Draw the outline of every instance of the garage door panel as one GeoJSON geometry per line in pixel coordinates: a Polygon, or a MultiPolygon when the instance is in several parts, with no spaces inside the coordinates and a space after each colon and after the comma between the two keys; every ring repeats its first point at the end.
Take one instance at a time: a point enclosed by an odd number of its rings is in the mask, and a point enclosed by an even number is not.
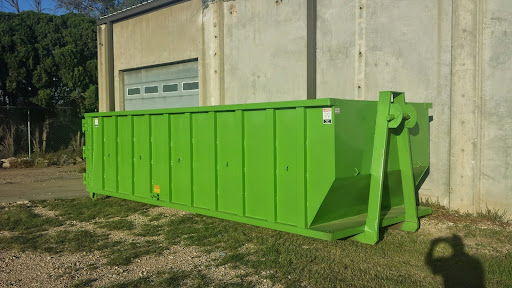
{"type": "Polygon", "coordinates": [[[199,106],[198,61],[185,62],[187,63],[172,64],[163,66],[138,69],[124,72],[125,110],[140,110],[199,106]]]}
{"type": "Polygon", "coordinates": [[[199,100],[197,97],[181,96],[177,96],[175,97],[158,97],[143,99],[135,99],[130,101],[130,105],[137,108],[135,109],[125,109],[128,110],[141,110],[158,109],[167,108],[188,107],[192,107],[199,106],[199,100]]]}

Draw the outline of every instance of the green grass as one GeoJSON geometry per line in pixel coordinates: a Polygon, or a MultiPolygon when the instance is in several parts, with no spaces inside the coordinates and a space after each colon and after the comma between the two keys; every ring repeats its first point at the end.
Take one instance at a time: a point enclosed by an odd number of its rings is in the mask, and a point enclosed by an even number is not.
{"type": "Polygon", "coordinates": [[[87,252],[107,249],[116,244],[108,241],[108,235],[103,233],[97,233],[85,230],[62,230],[54,233],[42,233],[22,234],[10,236],[0,236],[0,250],[9,250],[14,249],[22,251],[27,251],[44,252],[54,254],[66,252],[72,253],[83,252],[87,252]]]}
{"type": "Polygon", "coordinates": [[[112,230],[117,231],[126,231],[135,229],[135,225],[132,221],[125,219],[116,219],[114,220],[110,220],[96,223],[96,226],[100,228],[112,231],[112,230]]]}
{"type": "Polygon", "coordinates": [[[224,288],[232,288],[253,287],[256,285],[251,281],[239,278],[229,281],[215,281],[205,274],[196,269],[186,271],[177,271],[173,270],[167,271],[161,271],[152,277],[148,276],[141,277],[136,279],[108,286],[110,288],[135,288],[148,287],[175,288],[184,287],[186,281],[186,287],[199,288],[207,287],[224,288]]]}
{"type": "MultiPolygon", "coordinates": [[[[254,275],[260,275],[266,272],[270,272],[267,277],[274,282],[279,283],[287,287],[299,287],[303,286],[318,287],[346,286],[353,287],[440,287],[442,283],[440,278],[434,277],[424,261],[433,238],[422,236],[418,233],[408,233],[391,229],[386,231],[383,241],[374,246],[367,245],[348,240],[329,242],[213,218],[191,214],[180,217],[168,220],[164,234],[166,240],[171,244],[181,243],[182,245],[202,247],[205,252],[224,251],[228,254],[220,259],[218,265],[228,264],[251,269],[254,275]],[[247,243],[250,248],[244,248],[247,243]]],[[[480,253],[476,247],[467,251],[479,261],[484,268],[489,287],[501,287],[512,283],[512,252],[497,256],[480,253]]],[[[464,225],[456,225],[450,228],[450,232],[462,234],[464,239],[471,241],[481,239],[486,239],[498,243],[512,243],[512,233],[508,230],[485,229],[464,225]]],[[[451,267],[445,267],[446,272],[450,272],[451,267]]]]}
{"type": "MultiPolygon", "coordinates": [[[[34,213],[29,206],[12,206],[0,209],[0,230],[10,232],[0,236],[0,251],[12,250],[44,252],[53,254],[101,251],[108,265],[117,266],[130,264],[135,259],[148,255],[160,255],[172,245],[191,246],[199,247],[202,252],[218,256],[213,257],[214,267],[226,266],[242,270],[244,274],[226,282],[215,280],[197,268],[187,271],[163,271],[156,274],[117,284],[111,287],[181,287],[185,284],[189,287],[250,287],[258,284],[247,280],[250,275],[265,278],[284,287],[443,287],[442,278],[433,274],[426,260],[432,243],[442,243],[435,247],[434,258],[447,257],[439,269],[444,273],[455,275],[463,271],[465,278],[475,277],[474,271],[461,269],[460,264],[470,260],[482,267],[487,287],[508,287],[512,281],[512,233],[501,218],[490,212],[485,216],[476,217],[449,212],[436,206],[432,218],[441,221],[448,219],[456,224],[445,226],[441,232],[431,228],[432,234],[455,235],[439,239],[421,229],[418,233],[409,233],[388,228],[384,234],[384,239],[374,247],[349,240],[342,240],[330,242],[214,218],[192,214],[169,218],[160,214],[151,216],[149,205],[111,198],[93,200],[87,199],[50,201],[37,204],[57,212],[58,217],[43,217],[34,213]],[[66,221],[91,221],[101,230],[97,231],[63,229],[53,232],[50,228],[64,225],[66,221]],[[109,238],[109,231],[119,231],[136,239],[113,241],[109,238]],[[138,224],[124,218],[134,214],[145,215],[148,221],[138,224]],[[466,251],[450,258],[452,251],[451,246],[466,251]],[[497,221],[498,225],[486,229],[488,221],[497,221]],[[148,240],[147,236],[162,236],[156,240],[148,240]]],[[[84,279],[74,283],[75,287],[86,287],[95,281],[84,279]]]]}
{"type": "MultiPolygon", "coordinates": [[[[161,272],[152,278],[148,276],[139,278],[129,281],[108,286],[110,288],[136,288],[143,287],[162,287],[177,288],[182,287],[183,282],[186,280],[195,280],[202,277],[197,272],[195,276],[191,271],[178,271],[170,270],[172,271],[161,272]]],[[[198,287],[207,287],[208,285],[195,286],[198,287]]],[[[209,282],[205,281],[201,284],[209,284],[209,282]]]]}
{"type": "Polygon", "coordinates": [[[73,288],[91,287],[93,283],[98,279],[94,278],[88,278],[86,279],[82,279],[75,282],[72,285],[73,288]]]}
{"type": "Polygon", "coordinates": [[[426,199],[421,199],[420,205],[431,207],[433,210],[433,215],[430,216],[430,218],[450,219],[450,220],[470,222],[471,223],[480,223],[485,222],[490,223],[497,226],[505,227],[509,227],[512,223],[512,218],[508,217],[507,211],[502,211],[498,209],[494,210],[488,208],[475,214],[467,212],[461,212],[458,210],[449,210],[442,206],[439,202],[435,202],[428,198],[426,199]]]}
{"type": "Polygon", "coordinates": [[[45,233],[23,234],[8,236],[0,236],[0,250],[11,250],[41,252],[53,254],[86,252],[101,251],[107,260],[105,264],[114,266],[127,265],[131,264],[134,259],[149,255],[160,254],[167,249],[160,244],[152,241],[138,242],[126,242],[109,240],[108,234],[92,232],[87,230],[74,230],[68,231],[65,230],[54,233],[45,233]]]}
{"type": "Polygon", "coordinates": [[[31,233],[45,231],[53,227],[61,226],[64,222],[54,217],[43,217],[34,213],[30,207],[21,205],[15,205],[17,206],[5,207],[0,207],[0,231],[31,233]]]}
{"type": "Polygon", "coordinates": [[[58,212],[59,216],[66,220],[71,220],[85,222],[97,219],[109,219],[117,217],[124,218],[136,213],[145,213],[154,206],[146,204],[115,198],[100,198],[94,201],[87,198],[77,199],[61,200],[42,202],[42,206],[48,209],[58,212]]]}
{"type": "Polygon", "coordinates": [[[144,256],[151,255],[158,255],[162,253],[166,250],[160,243],[152,241],[145,241],[141,242],[135,242],[123,243],[116,247],[111,248],[106,252],[109,258],[107,262],[108,265],[115,266],[127,265],[131,264],[133,260],[144,256]]]}
{"type": "Polygon", "coordinates": [[[160,236],[162,233],[164,228],[163,225],[159,224],[142,224],[138,229],[138,231],[134,234],[137,236],[143,237],[147,237],[160,236]]]}
{"type": "Polygon", "coordinates": [[[163,214],[159,213],[159,214],[154,215],[149,218],[148,221],[151,222],[157,222],[161,220],[166,218],[167,216],[163,214]]]}

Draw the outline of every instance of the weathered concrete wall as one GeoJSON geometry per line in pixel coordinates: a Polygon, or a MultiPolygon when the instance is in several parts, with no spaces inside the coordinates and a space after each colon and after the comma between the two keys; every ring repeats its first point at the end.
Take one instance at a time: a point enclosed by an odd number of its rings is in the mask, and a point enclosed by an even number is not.
{"type": "Polygon", "coordinates": [[[109,59],[113,55],[109,55],[109,49],[112,44],[108,37],[107,28],[107,24],[97,26],[97,37],[98,69],[99,107],[99,111],[102,112],[110,111],[114,110],[114,101],[113,88],[109,80],[109,77],[112,77],[113,71],[110,71],[108,63],[109,59]]]}
{"type": "Polygon", "coordinates": [[[433,102],[431,129],[431,160],[430,173],[420,192],[420,196],[434,198],[447,207],[449,203],[449,146],[445,144],[450,137],[450,89],[451,77],[450,73],[451,61],[450,44],[451,36],[451,3],[445,0],[435,1],[418,1],[404,1],[382,2],[366,1],[366,24],[365,48],[366,54],[364,80],[365,96],[375,99],[380,90],[391,90],[406,91],[406,100],[414,102],[433,102]]]}
{"type": "Polygon", "coordinates": [[[294,100],[299,99],[303,100],[307,99],[306,62],[307,57],[306,46],[306,1],[284,0],[277,1],[230,1],[224,3],[224,66],[225,104],[294,100]]]}
{"type": "Polygon", "coordinates": [[[434,103],[432,113],[434,120],[431,124],[431,173],[422,188],[421,195],[441,201],[443,205],[449,205],[449,148],[447,144],[450,134],[450,119],[451,15],[451,3],[447,1],[343,1],[332,0],[318,2],[318,39],[317,94],[318,98],[331,97],[350,99],[376,100],[379,91],[386,90],[406,91],[407,101],[434,103]]]}
{"type": "Polygon", "coordinates": [[[512,49],[512,2],[507,0],[401,1],[375,1],[357,0],[335,1],[318,1],[318,77],[317,96],[357,99],[376,99],[379,90],[405,90],[408,101],[433,102],[431,130],[431,168],[429,177],[419,195],[436,200],[448,207],[464,211],[477,212],[488,208],[512,211],[512,127],[512,49]]]}
{"type": "Polygon", "coordinates": [[[479,176],[481,143],[479,138],[481,114],[480,106],[481,102],[480,75],[481,77],[480,64],[481,31],[480,24],[481,18],[478,1],[469,1],[453,0],[453,9],[452,66],[451,109],[450,176],[450,206],[464,208],[471,211],[479,210],[478,198],[479,194],[479,176]]]}
{"type": "Polygon", "coordinates": [[[481,85],[480,98],[481,124],[478,130],[480,134],[480,142],[479,195],[479,203],[480,209],[495,209],[508,210],[508,214],[512,218],[512,1],[506,0],[490,0],[481,2],[481,20],[480,28],[482,33],[480,47],[481,85]]]}
{"type": "MultiPolygon", "coordinates": [[[[192,0],[114,24],[115,109],[123,110],[120,70],[173,62],[193,58],[199,58],[201,105],[207,105],[307,99],[308,67],[308,4],[316,2],[316,98],[332,97],[348,99],[375,100],[381,90],[404,90],[408,101],[433,102],[431,129],[431,164],[430,175],[420,191],[420,196],[431,198],[453,209],[476,212],[486,208],[512,211],[512,49],[512,0],[399,0],[385,1],[351,0],[294,1],[290,0],[242,0],[228,1],[192,0]]],[[[109,90],[100,80],[100,97],[109,90]]],[[[100,72],[107,73],[100,56],[100,72]]],[[[98,29],[99,41],[103,38],[101,25],[98,29]]]]}

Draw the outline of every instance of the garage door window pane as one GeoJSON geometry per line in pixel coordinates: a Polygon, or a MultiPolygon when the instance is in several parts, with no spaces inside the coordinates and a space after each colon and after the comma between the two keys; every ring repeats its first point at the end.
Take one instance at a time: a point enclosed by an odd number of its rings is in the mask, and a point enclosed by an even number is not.
{"type": "Polygon", "coordinates": [[[158,86],[149,86],[145,87],[145,91],[144,89],[145,94],[149,94],[158,93],[158,86]]]}
{"type": "Polygon", "coordinates": [[[178,91],[178,84],[165,84],[167,85],[163,85],[163,92],[174,92],[178,91]]]}
{"type": "Polygon", "coordinates": [[[196,80],[196,82],[184,82],[183,85],[183,90],[185,91],[194,90],[198,90],[199,86],[199,84],[196,80]]]}
{"type": "Polygon", "coordinates": [[[139,95],[140,93],[140,88],[129,88],[128,91],[128,95],[130,96],[135,95],[139,95]]]}

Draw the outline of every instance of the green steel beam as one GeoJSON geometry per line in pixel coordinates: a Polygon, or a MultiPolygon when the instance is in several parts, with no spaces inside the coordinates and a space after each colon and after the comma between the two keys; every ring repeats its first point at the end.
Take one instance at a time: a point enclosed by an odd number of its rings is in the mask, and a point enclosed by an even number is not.
{"type": "Polygon", "coordinates": [[[380,92],[377,110],[373,148],[373,153],[371,169],[371,176],[367,219],[365,225],[364,232],[353,237],[354,240],[369,244],[374,244],[378,242],[381,217],[381,208],[384,173],[384,167],[386,160],[387,143],[389,134],[388,121],[395,119],[394,117],[389,117],[390,107],[391,109],[392,92],[386,91],[384,92],[380,92]]]}
{"type": "Polygon", "coordinates": [[[415,191],[415,187],[412,164],[410,142],[408,129],[414,127],[416,123],[414,108],[405,105],[405,93],[400,93],[395,97],[394,102],[401,107],[404,112],[404,118],[408,120],[403,122],[398,129],[402,130],[397,137],[398,155],[400,166],[405,212],[405,221],[402,225],[402,230],[414,232],[419,229],[419,224],[415,191]]]}
{"type": "Polygon", "coordinates": [[[369,244],[376,244],[379,240],[379,229],[381,226],[381,214],[382,196],[386,156],[388,148],[387,145],[389,134],[389,129],[396,129],[397,134],[397,139],[398,157],[402,184],[405,214],[404,218],[404,222],[401,227],[402,230],[414,232],[419,229],[418,211],[416,199],[414,177],[413,173],[409,133],[408,129],[413,128],[416,124],[416,112],[412,106],[406,104],[405,100],[405,96],[403,92],[397,92],[387,91],[380,93],[377,111],[375,129],[369,198],[368,211],[364,232],[352,237],[352,239],[369,244]]]}
{"type": "Polygon", "coordinates": [[[343,101],[341,99],[327,98],[322,99],[291,101],[272,102],[260,103],[238,104],[229,105],[209,106],[189,107],[146,110],[121,111],[109,112],[98,112],[85,114],[86,117],[122,116],[131,115],[143,115],[166,114],[174,114],[200,112],[217,112],[241,110],[255,110],[276,109],[306,107],[326,107],[338,105],[343,101]]]}

